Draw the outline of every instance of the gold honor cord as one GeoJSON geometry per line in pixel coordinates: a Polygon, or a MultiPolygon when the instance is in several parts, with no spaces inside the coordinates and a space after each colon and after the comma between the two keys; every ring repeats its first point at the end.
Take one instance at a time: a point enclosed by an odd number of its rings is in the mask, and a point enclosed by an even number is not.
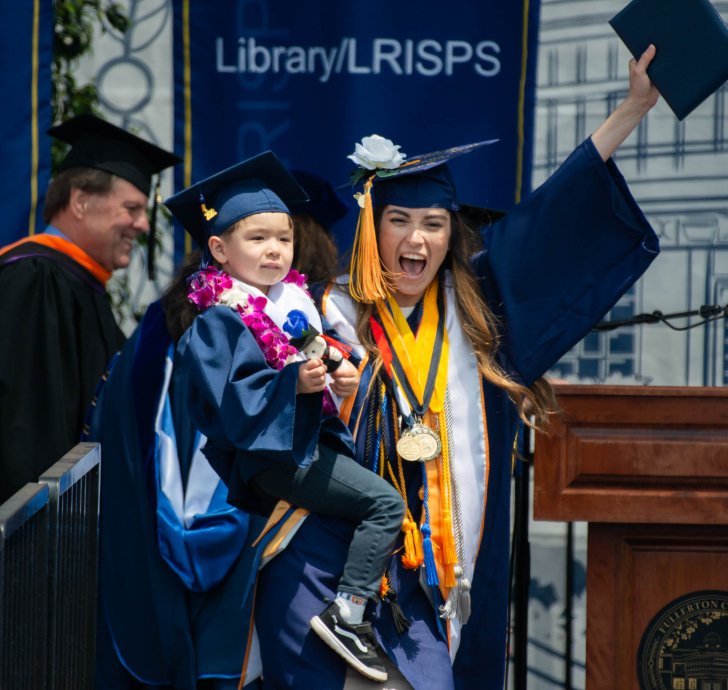
{"type": "MultiPolygon", "coordinates": [[[[191,60],[190,15],[190,0],[183,0],[183,17],[182,21],[183,33],[183,52],[184,128],[184,186],[189,187],[192,183],[192,93],[191,60]]],[[[192,239],[190,233],[184,232],[185,255],[192,251],[192,239]]]]}
{"type": "Polygon", "coordinates": [[[447,379],[448,345],[444,305],[437,281],[433,281],[425,295],[422,321],[415,337],[401,311],[393,300],[387,305],[380,301],[377,307],[386,340],[392,355],[392,370],[390,374],[393,388],[402,392],[412,411],[405,420],[407,426],[397,443],[398,454],[405,460],[416,461],[426,461],[434,459],[440,455],[442,446],[439,434],[421,422],[428,408],[437,413],[443,408],[447,379]]]}
{"type": "Polygon", "coordinates": [[[38,119],[39,49],[40,15],[40,2],[36,0],[33,7],[32,60],[31,95],[31,161],[30,196],[29,235],[34,235],[35,231],[38,199],[38,178],[39,156],[38,119]]]}
{"type": "Polygon", "coordinates": [[[529,17],[530,9],[529,4],[529,0],[524,0],[522,18],[523,22],[522,35],[522,55],[521,72],[519,82],[517,119],[517,144],[515,202],[517,203],[521,201],[522,193],[524,158],[525,130],[525,97],[528,63],[529,17]]]}

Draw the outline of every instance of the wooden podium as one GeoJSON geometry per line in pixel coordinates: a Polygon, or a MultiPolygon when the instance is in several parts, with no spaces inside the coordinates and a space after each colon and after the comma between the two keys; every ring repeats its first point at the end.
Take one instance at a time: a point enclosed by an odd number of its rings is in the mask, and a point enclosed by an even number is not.
{"type": "MultiPolygon", "coordinates": [[[[728,588],[728,388],[701,388],[559,385],[556,390],[564,413],[552,423],[548,435],[538,433],[535,446],[534,519],[588,522],[586,690],[640,690],[637,659],[641,641],[653,618],[672,602],[693,592],[728,588]]],[[[728,687],[728,667],[716,672],[714,666],[728,661],[728,639],[716,642],[712,636],[712,657],[699,663],[714,670],[702,672],[704,678],[718,676],[720,685],[708,680],[672,680],[673,687],[728,687]]]]}

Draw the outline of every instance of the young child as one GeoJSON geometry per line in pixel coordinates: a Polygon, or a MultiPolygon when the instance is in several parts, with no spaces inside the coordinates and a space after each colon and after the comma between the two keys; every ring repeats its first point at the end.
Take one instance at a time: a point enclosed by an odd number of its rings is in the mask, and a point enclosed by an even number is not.
{"type": "Polygon", "coordinates": [[[301,339],[307,331],[322,330],[320,317],[298,272],[290,271],[293,255],[293,228],[287,204],[306,200],[305,193],[272,152],[266,152],[203,180],[164,202],[205,251],[200,271],[191,279],[189,297],[202,311],[178,343],[177,358],[187,388],[192,419],[207,439],[204,454],[228,486],[228,502],[244,510],[265,513],[278,498],[322,515],[341,517],[357,523],[335,601],[310,623],[322,640],[363,675],[381,682],[387,678],[370,623],[363,620],[366,603],[378,595],[381,579],[405,515],[401,495],[387,482],[355,461],[352,437],[337,416],[331,393],[345,398],[356,390],[359,374],[346,358],[329,374],[321,358],[306,360],[293,346],[286,331],[301,339]]]}

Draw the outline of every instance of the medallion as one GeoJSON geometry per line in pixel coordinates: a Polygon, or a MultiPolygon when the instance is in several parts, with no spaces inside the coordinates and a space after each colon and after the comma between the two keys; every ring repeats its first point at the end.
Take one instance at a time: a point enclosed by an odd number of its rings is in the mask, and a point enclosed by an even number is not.
{"type": "Polygon", "coordinates": [[[440,455],[442,446],[441,441],[437,433],[420,422],[416,422],[410,427],[404,430],[396,446],[398,453],[403,460],[425,462],[435,459],[440,455]]]}

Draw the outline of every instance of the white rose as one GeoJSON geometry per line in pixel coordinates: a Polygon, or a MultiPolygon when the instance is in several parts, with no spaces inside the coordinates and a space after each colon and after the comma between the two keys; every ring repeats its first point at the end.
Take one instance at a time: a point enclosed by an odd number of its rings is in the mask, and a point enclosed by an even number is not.
{"type": "Polygon", "coordinates": [[[384,138],[376,134],[363,138],[361,144],[357,143],[355,146],[355,152],[347,157],[358,165],[368,170],[381,169],[393,169],[399,167],[404,161],[407,155],[399,152],[400,146],[394,145],[392,141],[384,138]]]}

